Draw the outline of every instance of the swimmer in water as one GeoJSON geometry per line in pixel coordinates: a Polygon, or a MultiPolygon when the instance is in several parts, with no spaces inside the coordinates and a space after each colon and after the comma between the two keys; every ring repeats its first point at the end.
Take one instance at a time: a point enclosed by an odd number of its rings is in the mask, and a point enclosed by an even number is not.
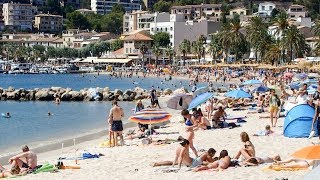
{"type": "Polygon", "coordinates": [[[49,116],[53,115],[52,114],[49,110],[48,115],[49,116]]]}
{"type": "Polygon", "coordinates": [[[9,112],[7,112],[6,115],[7,118],[10,118],[11,116],[9,112]]]}

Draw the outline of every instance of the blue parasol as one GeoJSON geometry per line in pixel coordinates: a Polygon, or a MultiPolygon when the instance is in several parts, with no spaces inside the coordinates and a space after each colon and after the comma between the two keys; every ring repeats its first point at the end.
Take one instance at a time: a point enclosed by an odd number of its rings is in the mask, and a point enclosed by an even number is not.
{"type": "Polygon", "coordinates": [[[242,90],[238,89],[237,90],[233,90],[226,93],[224,96],[235,98],[251,98],[252,96],[246,92],[242,90]]]}
{"type": "Polygon", "coordinates": [[[190,110],[191,109],[196,107],[201,104],[205,102],[209,99],[215,95],[212,93],[207,92],[202,94],[201,94],[194,98],[189,105],[188,109],[190,110]]]}
{"type": "Polygon", "coordinates": [[[251,79],[253,80],[248,80],[241,84],[244,85],[252,85],[257,84],[261,84],[263,83],[259,80],[251,79]]]}
{"type": "Polygon", "coordinates": [[[268,87],[264,86],[260,86],[256,88],[252,91],[255,92],[266,92],[270,90],[268,87]]]}

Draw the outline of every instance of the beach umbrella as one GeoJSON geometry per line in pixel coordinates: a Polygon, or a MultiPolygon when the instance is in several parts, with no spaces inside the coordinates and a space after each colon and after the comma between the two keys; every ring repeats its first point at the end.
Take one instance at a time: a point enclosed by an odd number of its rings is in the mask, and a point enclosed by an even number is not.
{"type": "Polygon", "coordinates": [[[263,83],[259,80],[251,79],[253,80],[248,80],[241,84],[244,85],[252,85],[257,84],[261,84],[263,83]]]}
{"type": "Polygon", "coordinates": [[[284,77],[291,78],[295,75],[294,74],[290,72],[286,72],[288,73],[284,73],[284,77]]]}
{"type": "Polygon", "coordinates": [[[308,75],[304,73],[299,73],[301,74],[296,74],[296,76],[295,77],[301,80],[304,79],[305,79],[309,76],[308,75]]]}
{"type": "Polygon", "coordinates": [[[195,97],[199,95],[209,91],[209,88],[207,87],[202,87],[198,88],[193,94],[193,97],[195,97]]]}
{"type": "Polygon", "coordinates": [[[313,79],[305,79],[307,80],[303,81],[303,84],[309,84],[307,85],[311,84],[314,84],[318,82],[317,80],[313,79]]]}
{"type": "Polygon", "coordinates": [[[187,109],[189,105],[193,98],[193,96],[188,94],[178,94],[170,98],[167,102],[167,107],[169,108],[178,110],[187,109]]]}
{"type": "Polygon", "coordinates": [[[169,121],[169,119],[173,116],[161,109],[147,108],[135,113],[135,114],[130,117],[129,120],[137,123],[146,124],[155,124],[164,122],[169,121]]]}
{"type": "Polygon", "coordinates": [[[320,160],[320,145],[310,145],[312,146],[308,146],[301,149],[292,154],[291,156],[299,159],[317,160],[320,160]]]}
{"type": "Polygon", "coordinates": [[[318,73],[309,73],[308,76],[310,78],[319,78],[320,76],[318,73]]]}
{"type": "Polygon", "coordinates": [[[209,99],[214,96],[214,94],[209,92],[207,92],[202,94],[201,94],[194,98],[190,103],[188,108],[189,110],[196,107],[201,104],[205,102],[209,99]]]}
{"type": "Polygon", "coordinates": [[[298,90],[300,88],[301,84],[300,82],[294,82],[290,84],[289,85],[290,89],[293,89],[298,90]]]}
{"type": "Polygon", "coordinates": [[[270,90],[268,87],[264,86],[260,86],[256,88],[252,91],[255,92],[266,92],[270,90]]]}
{"type": "Polygon", "coordinates": [[[224,96],[228,97],[237,98],[251,98],[252,96],[246,92],[240,89],[236,89],[238,90],[233,90],[226,93],[224,96]]]}

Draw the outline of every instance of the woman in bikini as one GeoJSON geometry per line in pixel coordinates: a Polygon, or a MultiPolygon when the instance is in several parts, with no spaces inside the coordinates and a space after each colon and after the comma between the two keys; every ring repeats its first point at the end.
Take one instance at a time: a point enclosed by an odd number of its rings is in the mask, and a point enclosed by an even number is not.
{"type": "Polygon", "coordinates": [[[20,169],[18,165],[16,165],[12,167],[11,170],[4,170],[4,169],[1,165],[0,168],[2,172],[0,174],[0,178],[5,178],[16,175],[23,175],[21,174],[25,172],[20,172],[20,169]]]}
{"type": "Polygon", "coordinates": [[[287,168],[306,168],[313,167],[315,163],[315,160],[298,159],[294,158],[289,158],[289,159],[282,161],[277,161],[272,165],[270,165],[270,167],[287,168]]]}
{"type": "Polygon", "coordinates": [[[220,153],[219,160],[215,161],[214,162],[207,165],[208,166],[203,166],[199,167],[194,170],[196,172],[203,170],[212,169],[218,170],[220,171],[228,168],[230,164],[231,160],[231,159],[228,155],[228,151],[226,150],[222,150],[220,153]]]}
{"type": "Polygon", "coordinates": [[[255,148],[253,144],[251,142],[249,138],[249,135],[245,132],[243,132],[240,134],[241,140],[244,144],[244,147],[239,150],[235,156],[234,159],[239,159],[241,155],[243,156],[245,160],[251,158],[251,157],[255,157],[255,148]]]}

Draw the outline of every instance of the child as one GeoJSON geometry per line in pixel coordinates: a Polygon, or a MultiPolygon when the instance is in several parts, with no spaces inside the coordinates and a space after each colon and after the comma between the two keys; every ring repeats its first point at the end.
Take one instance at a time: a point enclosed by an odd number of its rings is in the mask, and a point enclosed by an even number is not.
{"type": "Polygon", "coordinates": [[[256,134],[252,135],[255,136],[269,136],[269,135],[274,133],[274,131],[272,131],[270,125],[266,125],[265,130],[261,131],[256,134]]]}

